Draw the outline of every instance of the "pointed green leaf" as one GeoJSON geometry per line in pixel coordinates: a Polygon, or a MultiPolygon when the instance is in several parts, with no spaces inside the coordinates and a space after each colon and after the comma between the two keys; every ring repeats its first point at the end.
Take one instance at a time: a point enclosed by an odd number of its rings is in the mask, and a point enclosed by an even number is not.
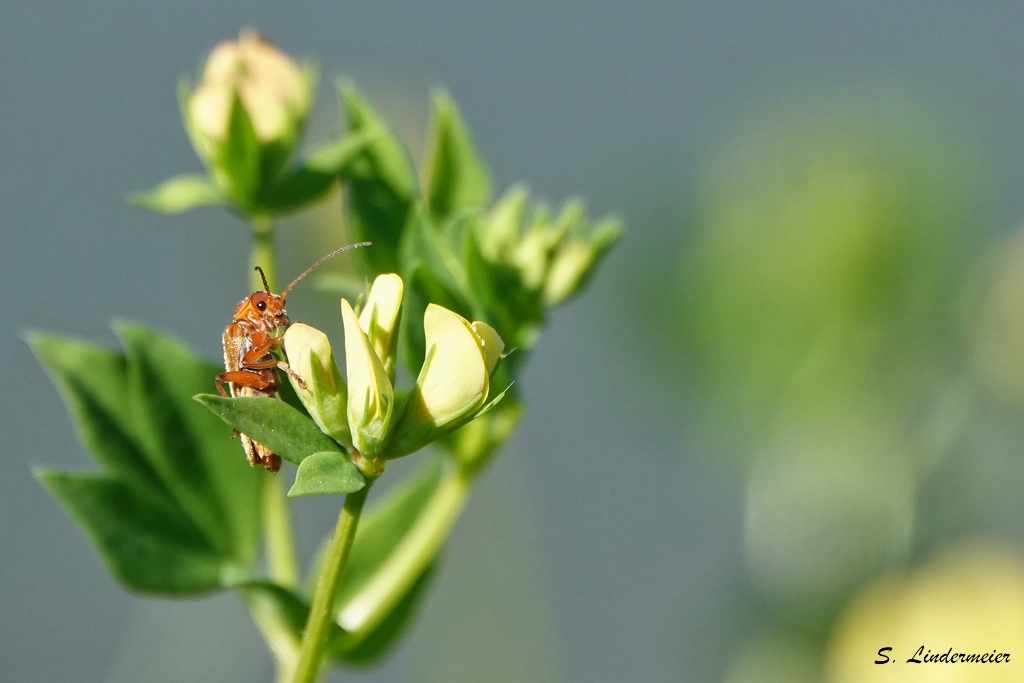
{"type": "Polygon", "coordinates": [[[403,355],[412,374],[418,373],[426,351],[422,323],[427,304],[434,303],[472,319],[477,307],[473,305],[474,295],[468,284],[464,268],[444,240],[437,234],[424,206],[418,205],[414,210],[400,247],[400,272],[406,285],[400,327],[400,339],[403,349],[403,355]]]}
{"type": "Polygon", "coordinates": [[[179,175],[166,180],[151,190],[129,194],[128,203],[137,207],[164,214],[176,214],[202,206],[224,204],[224,198],[219,190],[206,176],[192,175],[179,175]]]}
{"type": "Polygon", "coordinates": [[[303,404],[301,399],[296,392],[290,381],[283,381],[279,383],[278,392],[278,398],[297,410],[304,416],[310,418],[308,411],[303,404]]]}
{"type": "MultiPolygon", "coordinates": [[[[250,607],[255,603],[261,603],[264,611],[268,610],[272,612],[276,622],[284,625],[294,634],[296,644],[301,643],[301,635],[306,625],[310,607],[306,600],[291,590],[271,581],[263,579],[248,579],[228,586],[240,592],[250,607]]],[[[340,632],[340,627],[335,626],[335,636],[340,632]]]]}
{"type": "Polygon", "coordinates": [[[216,547],[245,566],[255,558],[258,545],[262,478],[269,475],[249,466],[237,441],[231,440],[231,429],[192,400],[192,396],[212,386],[218,369],[195,355],[179,342],[154,330],[137,325],[121,323],[115,327],[126,349],[128,364],[128,400],[132,407],[137,439],[148,461],[177,502],[216,547]]]}
{"type": "Polygon", "coordinates": [[[427,199],[431,214],[436,221],[440,222],[464,210],[485,208],[491,199],[491,183],[489,173],[455,104],[445,92],[437,91],[433,96],[434,122],[427,167],[428,179],[425,183],[427,199]]]}
{"type": "Polygon", "coordinates": [[[83,444],[110,473],[127,482],[169,499],[168,491],[135,442],[130,408],[126,400],[128,385],[126,362],[123,356],[113,351],[73,339],[33,332],[28,338],[29,343],[61,392],[83,444]]]}
{"type": "Polygon", "coordinates": [[[503,339],[514,345],[520,321],[542,319],[543,313],[539,295],[534,291],[529,291],[524,288],[517,269],[503,263],[488,263],[483,255],[477,237],[478,231],[474,229],[480,217],[472,216],[465,219],[470,228],[463,232],[461,244],[456,248],[463,258],[469,287],[474,291],[479,310],[474,311],[473,318],[484,320],[493,325],[503,339]]]}
{"type": "Polygon", "coordinates": [[[294,483],[288,493],[288,497],[330,494],[347,494],[360,490],[366,486],[366,479],[355,465],[344,454],[334,451],[310,454],[300,462],[294,483]]]}
{"type": "Polygon", "coordinates": [[[236,91],[233,100],[226,139],[219,149],[219,157],[213,166],[215,174],[223,171],[225,184],[229,189],[233,200],[245,209],[252,206],[260,186],[262,173],[260,156],[260,144],[257,138],[250,118],[236,91]]]}
{"type": "Polygon", "coordinates": [[[374,140],[343,169],[342,178],[347,190],[353,240],[373,242],[375,248],[362,251],[359,255],[366,260],[371,276],[384,272],[396,272],[398,246],[411,209],[418,192],[414,171],[407,151],[381,120],[352,84],[341,84],[339,88],[342,108],[345,112],[349,136],[374,135],[374,140]]]}
{"type": "Polygon", "coordinates": [[[332,187],[344,170],[378,138],[381,133],[377,130],[371,129],[354,135],[350,135],[330,143],[314,151],[298,166],[288,172],[274,184],[264,202],[265,206],[279,213],[294,211],[316,201],[325,195],[332,187]]]}
{"type": "MultiPolygon", "coordinates": [[[[437,231],[424,206],[418,204],[414,209],[400,246],[399,256],[401,269],[404,278],[418,268],[423,267],[431,274],[434,279],[443,284],[446,297],[459,302],[458,307],[451,309],[465,316],[472,316],[473,293],[470,289],[463,264],[447,242],[437,231]]],[[[432,303],[443,304],[437,300],[432,303]]]]}
{"type": "Polygon", "coordinates": [[[339,630],[346,637],[333,639],[329,644],[332,655],[337,659],[350,665],[363,666],[376,663],[393,648],[407,631],[421,604],[436,573],[436,562],[426,568],[408,591],[388,615],[383,622],[353,646],[351,635],[339,630]]]}
{"type": "Polygon", "coordinates": [[[327,451],[341,453],[341,447],[319,429],[312,419],[280,400],[263,397],[247,397],[227,398],[210,394],[198,394],[193,398],[234,428],[266,446],[285,459],[296,464],[313,454],[327,451]]]}
{"type": "Polygon", "coordinates": [[[112,574],[128,588],[140,591],[173,594],[184,594],[208,591],[217,588],[229,567],[199,529],[177,509],[140,493],[134,488],[106,475],[37,471],[36,476],[79,525],[97,548],[102,559],[112,574]]]}

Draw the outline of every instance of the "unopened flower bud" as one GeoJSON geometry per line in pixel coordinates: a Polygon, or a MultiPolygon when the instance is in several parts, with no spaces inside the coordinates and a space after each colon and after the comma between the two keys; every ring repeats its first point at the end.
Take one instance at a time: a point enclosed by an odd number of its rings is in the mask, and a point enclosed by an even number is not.
{"type": "Polygon", "coordinates": [[[482,223],[477,237],[482,254],[490,261],[495,262],[506,260],[509,252],[519,239],[520,228],[529,197],[527,189],[522,186],[516,186],[509,190],[488,214],[482,223]]]}
{"type": "Polygon", "coordinates": [[[304,387],[290,377],[292,385],[306,409],[322,431],[344,445],[351,447],[352,443],[347,414],[347,392],[328,339],[323,332],[301,323],[290,325],[284,336],[284,350],[291,367],[304,381],[304,387]]]}
{"type": "Polygon", "coordinates": [[[373,282],[366,302],[359,316],[360,327],[366,335],[374,351],[384,367],[389,377],[393,382],[395,374],[395,357],[398,338],[397,329],[404,288],[402,279],[397,274],[389,273],[380,275],[373,282]]]}
{"type": "Polygon", "coordinates": [[[489,377],[504,348],[504,344],[493,328],[482,322],[471,323],[455,313],[435,304],[428,304],[424,316],[424,328],[427,353],[415,386],[406,399],[401,417],[386,451],[387,457],[397,457],[416,451],[469,421],[485,406],[489,392],[489,377]]]}
{"type": "Polygon", "coordinates": [[[574,295],[583,286],[594,271],[600,260],[618,238],[621,232],[618,221],[614,219],[606,219],[597,225],[590,236],[570,236],[565,239],[554,254],[544,285],[543,298],[545,305],[552,306],[562,303],[574,295]]]}
{"type": "Polygon", "coordinates": [[[348,300],[342,299],[341,306],[345,332],[345,348],[348,383],[348,402],[347,411],[353,446],[364,456],[370,458],[377,455],[389,433],[393,416],[394,396],[392,384],[385,369],[362,329],[348,300]]]}
{"type": "Polygon", "coordinates": [[[254,31],[243,31],[238,41],[223,41],[210,53],[199,83],[186,100],[186,124],[197,153],[210,167],[218,181],[238,194],[258,186],[262,174],[274,175],[283,167],[296,143],[312,102],[312,79],[309,73],[254,31]],[[244,148],[245,144],[238,126],[231,126],[236,101],[240,104],[241,114],[247,118],[260,153],[246,168],[238,168],[236,159],[229,159],[228,150],[244,148]]]}

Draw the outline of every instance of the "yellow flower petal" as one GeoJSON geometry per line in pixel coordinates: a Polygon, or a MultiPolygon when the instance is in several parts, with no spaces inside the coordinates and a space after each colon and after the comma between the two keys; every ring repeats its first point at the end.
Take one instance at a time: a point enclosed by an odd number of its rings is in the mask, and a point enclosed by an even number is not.
{"type": "Polygon", "coordinates": [[[485,362],[488,375],[492,374],[496,365],[504,350],[504,343],[500,337],[494,329],[486,323],[479,321],[474,321],[471,326],[477,337],[484,355],[485,362]]]}
{"type": "Polygon", "coordinates": [[[363,331],[349,302],[343,299],[341,305],[345,334],[346,363],[348,383],[348,419],[354,445],[365,457],[373,457],[378,453],[389,432],[394,404],[393,387],[384,368],[363,331]]]}
{"type": "MultiPolygon", "coordinates": [[[[396,457],[413,452],[434,441],[462,424],[484,405],[489,391],[489,371],[481,338],[468,321],[451,311],[435,304],[429,304],[424,315],[424,325],[427,353],[415,387],[408,396],[400,419],[386,453],[388,457],[396,457]]],[[[480,327],[495,350],[500,342],[489,327],[480,327]]]]}
{"type": "Polygon", "coordinates": [[[375,352],[387,371],[390,377],[394,377],[394,358],[397,339],[397,327],[404,289],[403,281],[398,275],[391,273],[379,275],[373,282],[366,302],[359,316],[359,325],[368,338],[375,352]]]}
{"type": "Polygon", "coordinates": [[[351,446],[351,437],[348,423],[346,387],[338,369],[330,343],[323,332],[302,323],[295,323],[289,327],[284,336],[284,348],[290,367],[303,379],[305,386],[300,386],[293,378],[288,377],[297,394],[320,429],[346,446],[351,446]]]}

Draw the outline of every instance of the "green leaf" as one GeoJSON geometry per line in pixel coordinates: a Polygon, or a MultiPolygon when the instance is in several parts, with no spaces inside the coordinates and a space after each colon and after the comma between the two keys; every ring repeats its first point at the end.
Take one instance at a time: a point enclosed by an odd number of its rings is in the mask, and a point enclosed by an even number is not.
{"type": "Polygon", "coordinates": [[[110,572],[128,588],[141,591],[171,594],[195,593],[216,589],[229,566],[197,527],[177,509],[140,493],[134,488],[108,475],[68,473],[41,470],[35,473],[39,481],[61,504],[95,545],[110,572]]]}
{"type": "Polygon", "coordinates": [[[388,492],[387,496],[364,514],[357,532],[336,602],[339,609],[361,590],[383,564],[415,523],[440,481],[442,468],[437,460],[432,460],[414,472],[400,485],[388,492]]]}
{"type": "Polygon", "coordinates": [[[279,383],[278,392],[278,398],[297,410],[305,417],[310,417],[308,412],[301,399],[296,392],[290,381],[284,380],[279,383]]]}
{"type": "Polygon", "coordinates": [[[418,205],[415,209],[401,243],[399,253],[402,277],[405,282],[405,291],[400,337],[404,356],[412,373],[417,375],[425,355],[425,341],[423,329],[423,315],[428,303],[435,303],[472,320],[475,307],[470,303],[475,296],[468,286],[464,269],[445,241],[437,234],[423,205],[418,205]]]}
{"type": "MultiPolygon", "coordinates": [[[[374,577],[410,530],[431,498],[439,483],[442,469],[438,460],[431,460],[406,478],[402,483],[388,491],[384,498],[365,513],[357,532],[335,604],[337,613],[374,577]]],[[[377,627],[365,633],[339,631],[339,635],[331,639],[330,646],[333,657],[349,664],[367,664],[379,658],[396,642],[414,615],[431,577],[433,569],[432,565],[426,568],[377,627]]],[[[328,539],[324,543],[310,571],[311,578],[318,575],[328,539]]]]}
{"type": "Polygon", "coordinates": [[[120,479],[168,499],[170,495],[157,474],[136,444],[130,408],[126,400],[128,393],[127,367],[124,357],[116,352],[77,340],[39,333],[30,333],[28,342],[62,394],[82,443],[110,473],[120,479]]]}
{"type": "Polygon", "coordinates": [[[329,644],[333,657],[350,665],[363,666],[376,663],[396,644],[409,628],[436,573],[436,562],[427,567],[408,591],[380,625],[352,646],[351,635],[339,630],[346,638],[335,637],[329,644]]]}
{"type": "MultiPolygon", "coordinates": [[[[276,622],[284,625],[294,634],[297,643],[301,641],[301,635],[306,625],[310,606],[306,600],[291,590],[274,582],[263,579],[247,579],[228,586],[239,591],[248,603],[260,602],[272,611],[276,622]]],[[[341,631],[340,627],[334,625],[337,634],[341,631]]]]}
{"type": "MultiPolygon", "coordinates": [[[[468,216],[463,219],[469,228],[461,234],[461,242],[455,247],[464,259],[469,286],[476,295],[476,300],[481,309],[477,314],[496,329],[508,348],[527,350],[531,348],[536,339],[535,331],[544,325],[546,315],[541,290],[527,287],[518,268],[506,262],[492,262],[485,256],[482,241],[486,236],[482,217],[468,216]]],[[[520,353],[499,367],[498,372],[507,375],[507,382],[515,377],[515,369],[525,358],[525,354],[520,353]]]]}
{"type": "Polygon", "coordinates": [[[491,324],[503,339],[511,345],[515,344],[515,333],[522,319],[529,319],[543,316],[539,295],[525,290],[515,268],[499,263],[488,263],[482,254],[474,228],[478,217],[467,217],[468,228],[462,233],[459,251],[463,258],[470,288],[474,291],[479,310],[473,312],[475,317],[491,324]]]}
{"type": "Polygon", "coordinates": [[[128,365],[128,400],[131,405],[136,437],[143,453],[177,503],[221,552],[246,566],[255,559],[259,541],[261,486],[266,473],[249,466],[238,443],[231,439],[231,429],[192,400],[192,396],[212,386],[218,369],[195,355],[178,341],[143,326],[120,323],[114,326],[126,349],[128,365]]]}
{"type": "Polygon", "coordinates": [[[455,104],[444,91],[436,91],[433,96],[434,122],[427,167],[428,179],[425,183],[427,199],[431,214],[436,221],[440,222],[464,210],[486,208],[491,198],[491,182],[489,173],[455,104]]]}
{"type": "Polygon", "coordinates": [[[194,400],[205,406],[229,425],[265,445],[286,460],[297,464],[310,455],[328,451],[341,453],[342,449],[335,441],[320,431],[315,422],[284,402],[276,399],[264,397],[247,397],[227,398],[210,394],[199,394],[194,396],[194,400]]]}
{"type": "Polygon", "coordinates": [[[360,490],[366,486],[366,479],[355,465],[344,454],[334,451],[310,454],[300,462],[294,483],[288,493],[288,497],[329,494],[347,494],[360,490]]]}
{"type": "Polygon", "coordinates": [[[361,251],[372,276],[384,272],[398,272],[398,246],[418,190],[412,164],[405,148],[384,124],[352,84],[340,84],[339,89],[342,108],[346,115],[349,136],[373,135],[374,139],[345,166],[341,177],[347,188],[352,234],[354,241],[371,241],[375,247],[361,251]]]}
{"type": "MultiPolygon", "coordinates": [[[[458,302],[457,308],[450,309],[465,316],[472,316],[470,304],[474,293],[470,290],[463,265],[449,245],[437,232],[423,204],[416,204],[400,246],[399,258],[402,274],[409,274],[421,267],[425,268],[436,281],[442,284],[446,291],[443,296],[458,302]]],[[[439,301],[430,300],[434,303],[444,304],[439,301]]]]}
{"type": "Polygon", "coordinates": [[[219,150],[218,158],[213,165],[215,172],[222,171],[226,176],[225,180],[234,201],[244,208],[252,207],[262,179],[260,144],[256,136],[251,120],[236,90],[234,94],[226,138],[219,150]]]}
{"type": "Polygon", "coordinates": [[[206,176],[192,175],[178,175],[167,180],[151,190],[133,193],[128,196],[128,203],[137,207],[164,214],[176,214],[202,206],[224,204],[224,198],[219,190],[206,176]]]}
{"type": "Polygon", "coordinates": [[[354,135],[350,135],[327,144],[312,153],[298,166],[288,172],[274,184],[263,203],[276,213],[290,212],[301,208],[323,197],[332,187],[344,170],[379,137],[380,131],[371,129],[354,135]]]}

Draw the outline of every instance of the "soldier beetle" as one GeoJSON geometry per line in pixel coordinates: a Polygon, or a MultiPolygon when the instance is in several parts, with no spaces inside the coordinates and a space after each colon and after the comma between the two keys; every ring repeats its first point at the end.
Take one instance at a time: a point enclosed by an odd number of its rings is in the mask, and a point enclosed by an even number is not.
{"type": "MultiPolygon", "coordinates": [[[[232,322],[224,329],[222,340],[223,344],[225,371],[217,375],[215,381],[218,392],[225,397],[229,395],[223,387],[227,383],[231,397],[248,396],[275,396],[279,386],[278,368],[288,374],[303,388],[305,383],[287,364],[274,356],[274,350],[281,345],[284,331],[290,324],[285,305],[286,294],[301,280],[328,259],[349,249],[371,245],[365,242],[342,247],[324,256],[290,283],[279,296],[272,293],[262,268],[256,267],[261,276],[265,291],[257,291],[236,305],[232,322]]],[[[277,473],[282,459],[265,446],[242,434],[240,438],[250,466],[261,465],[272,473],[277,473]]]]}

